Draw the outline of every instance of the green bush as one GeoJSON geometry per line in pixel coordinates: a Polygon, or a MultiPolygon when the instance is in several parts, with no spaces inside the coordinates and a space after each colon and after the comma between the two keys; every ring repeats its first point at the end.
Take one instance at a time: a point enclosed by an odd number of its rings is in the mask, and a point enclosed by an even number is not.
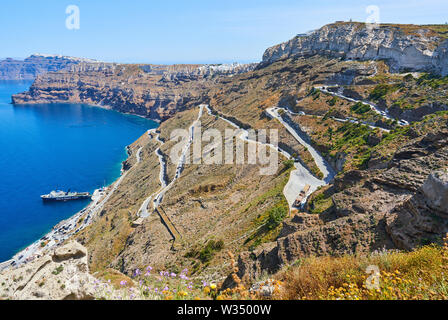
{"type": "Polygon", "coordinates": [[[315,88],[311,88],[310,93],[309,91],[309,96],[310,94],[313,98],[313,100],[315,100],[319,98],[320,96],[321,91],[320,90],[315,88]]]}
{"type": "Polygon", "coordinates": [[[266,225],[269,230],[271,230],[277,227],[283,220],[287,215],[287,210],[283,207],[275,207],[269,211],[269,215],[268,218],[266,225]]]}
{"type": "Polygon", "coordinates": [[[315,214],[319,214],[325,211],[330,208],[333,204],[331,197],[327,197],[323,194],[325,193],[320,193],[312,199],[311,200],[309,204],[310,208],[310,213],[315,214]]]}
{"type": "Polygon", "coordinates": [[[294,165],[294,160],[285,160],[283,163],[284,167],[285,165],[285,170],[287,170],[293,167],[294,165]]]}
{"type": "Polygon", "coordinates": [[[448,83],[448,76],[442,77],[431,74],[424,74],[417,80],[417,84],[421,85],[425,85],[430,87],[433,89],[437,89],[441,86],[447,85],[448,83]]]}
{"type": "Polygon", "coordinates": [[[338,101],[338,99],[335,95],[333,98],[327,101],[327,102],[330,106],[334,106],[338,101]]]}
{"type": "Polygon", "coordinates": [[[224,244],[223,240],[213,241],[215,240],[210,240],[206,245],[199,253],[199,259],[202,263],[206,263],[212,260],[213,257],[215,253],[223,249],[224,248],[224,244]]]}
{"type": "Polygon", "coordinates": [[[385,97],[387,93],[393,90],[393,86],[386,84],[380,84],[376,86],[370,94],[369,97],[369,99],[376,100],[378,100],[385,97]]]}
{"type": "Polygon", "coordinates": [[[57,275],[61,273],[64,269],[65,268],[61,265],[62,266],[59,266],[56,268],[55,269],[52,273],[52,274],[57,275]]]}
{"type": "Polygon", "coordinates": [[[368,105],[364,104],[360,102],[357,102],[356,104],[350,107],[350,109],[351,111],[356,113],[357,114],[363,114],[371,110],[371,107],[368,105]]]}

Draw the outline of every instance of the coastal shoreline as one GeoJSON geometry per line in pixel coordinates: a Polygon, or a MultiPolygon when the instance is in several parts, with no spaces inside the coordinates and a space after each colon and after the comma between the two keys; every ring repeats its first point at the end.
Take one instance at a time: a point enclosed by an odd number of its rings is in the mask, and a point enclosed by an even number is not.
{"type": "MultiPolygon", "coordinates": [[[[46,253],[64,244],[66,240],[77,234],[88,226],[93,222],[96,215],[104,206],[125,177],[132,167],[126,170],[124,168],[124,162],[132,156],[130,152],[130,147],[135,141],[125,147],[127,155],[126,159],[121,162],[120,176],[108,186],[93,190],[92,201],[82,209],[66,219],[62,220],[52,227],[52,229],[37,240],[15,253],[11,259],[0,262],[0,273],[11,268],[16,268],[26,264],[42,256],[46,253]]],[[[85,104],[92,107],[97,107],[114,111],[124,114],[126,114],[103,106],[85,104]]],[[[127,113],[128,115],[137,116],[160,123],[156,120],[137,115],[131,113],[127,113]]],[[[136,155],[138,161],[139,152],[136,155]]],[[[148,130],[143,134],[147,135],[148,130]]]]}
{"type": "Polygon", "coordinates": [[[115,109],[111,106],[109,105],[91,104],[93,103],[77,102],[58,101],[36,102],[32,101],[25,103],[15,103],[12,101],[9,103],[14,106],[14,107],[42,105],[47,104],[77,104],[104,109],[120,113],[120,114],[134,116],[145,119],[146,120],[150,120],[155,122],[159,124],[163,121],[162,120],[142,115],[129,112],[122,112],[115,109]]]}
{"type": "Polygon", "coordinates": [[[70,217],[59,222],[48,232],[40,238],[19,251],[10,259],[0,263],[0,272],[26,264],[42,256],[47,252],[60,246],[68,239],[91,224],[93,220],[93,213],[96,213],[100,207],[100,204],[104,204],[101,200],[106,198],[111,192],[107,193],[106,191],[117,184],[125,175],[125,172],[122,167],[120,177],[107,187],[98,189],[95,190],[92,196],[92,200],[87,206],[70,217]],[[45,242],[45,246],[41,244],[45,242]]]}

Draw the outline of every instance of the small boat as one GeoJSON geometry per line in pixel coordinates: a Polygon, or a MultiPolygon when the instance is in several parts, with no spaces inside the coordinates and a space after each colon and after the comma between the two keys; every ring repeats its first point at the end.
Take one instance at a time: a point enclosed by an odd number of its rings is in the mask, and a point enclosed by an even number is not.
{"type": "Polygon", "coordinates": [[[70,190],[66,192],[58,190],[59,191],[53,191],[48,194],[44,195],[41,195],[41,199],[45,202],[54,201],[66,201],[84,199],[90,199],[92,195],[88,192],[70,192],[70,190]]]}

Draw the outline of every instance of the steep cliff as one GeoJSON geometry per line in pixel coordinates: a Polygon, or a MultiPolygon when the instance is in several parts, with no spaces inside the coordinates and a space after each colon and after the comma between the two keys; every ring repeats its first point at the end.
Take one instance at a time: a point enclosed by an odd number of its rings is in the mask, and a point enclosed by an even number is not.
{"type": "Polygon", "coordinates": [[[71,57],[56,55],[34,54],[23,60],[17,60],[9,58],[0,61],[0,80],[34,80],[39,75],[49,72],[53,72],[69,68],[71,66],[86,62],[93,63],[97,63],[95,60],[71,57]]]}
{"type": "Polygon", "coordinates": [[[177,111],[185,109],[191,101],[196,101],[200,100],[206,89],[212,85],[217,78],[229,76],[245,72],[254,68],[256,65],[242,65],[238,64],[228,65],[128,65],[120,64],[83,62],[57,72],[51,72],[38,76],[28,92],[15,95],[11,98],[14,104],[59,103],[86,103],[105,107],[126,113],[130,113],[161,120],[167,119],[177,111]]]}
{"type": "Polygon", "coordinates": [[[327,55],[333,57],[342,57],[346,59],[365,60],[386,60],[392,71],[398,71],[407,70],[431,72],[442,75],[448,75],[448,43],[447,39],[448,28],[444,26],[430,25],[426,26],[410,25],[392,25],[388,24],[380,25],[376,28],[368,29],[364,23],[349,23],[341,22],[327,25],[317,30],[304,35],[299,35],[287,42],[268,48],[263,55],[263,64],[268,64],[281,59],[296,56],[310,56],[316,54],[327,55]]]}

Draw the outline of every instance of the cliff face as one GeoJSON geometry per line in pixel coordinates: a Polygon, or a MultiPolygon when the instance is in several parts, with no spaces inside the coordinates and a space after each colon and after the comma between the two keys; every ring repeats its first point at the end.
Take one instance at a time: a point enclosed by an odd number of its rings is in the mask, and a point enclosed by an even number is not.
{"type": "Polygon", "coordinates": [[[83,62],[57,72],[51,72],[38,76],[28,92],[15,95],[11,98],[14,104],[44,103],[84,103],[102,106],[122,112],[135,114],[156,119],[165,120],[177,111],[182,110],[192,101],[200,100],[205,90],[218,78],[241,73],[253,69],[255,65],[229,65],[225,66],[201,65],[174,65],[170,66],[156,65],[128,65],[105,63],[89,63],[83,62]]]}
{"type": "Polygon", "coordinates": [[[294,56],[310,56],[316,54],[321,54],[333,57],[343,57],[347,59],[362,60],[386,60],[393,71],[407,70],[431,72],[442,75],[448,75],[448,42],[446,38],[446,32],[434,26],[394,25],[382,25],[369,31],[363,23],[335,23],[323,27],[306,35],[299,35],[287,42],[268,48],[263,55],[263,64],[269,64],[275,61],[294,56]]]}
{"type": "Polygon", "coordinates": [[[39,75],[49,72],[53,72],[69,68],[70,66],[85,62],[95,63],[95,60],[53,55],[48,55],[34,54],[23,60],[15,60],[10,58],[0,61],[0,80],[34,80],[39,75]]]}

